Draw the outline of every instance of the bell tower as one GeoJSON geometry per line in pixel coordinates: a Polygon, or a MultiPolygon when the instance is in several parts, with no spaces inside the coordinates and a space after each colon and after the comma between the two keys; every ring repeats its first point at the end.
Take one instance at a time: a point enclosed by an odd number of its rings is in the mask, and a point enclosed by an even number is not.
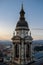
{"type": "MultiPolygon", "coordinates": [[[[23,6],[23,5],[22,3],[20,14],[19,21],[17,22],[15,30],[16,34],[14,34],[12,38],[13,46],[13,62],[20,65],[25,65],[32,61],[31,46],[33,38],[32,39],[31,34],[27,21],[25,19],[25,14],[23,6]]],[[[14,63],[14,65],[15,65],[15,64],[14,63]]]]}

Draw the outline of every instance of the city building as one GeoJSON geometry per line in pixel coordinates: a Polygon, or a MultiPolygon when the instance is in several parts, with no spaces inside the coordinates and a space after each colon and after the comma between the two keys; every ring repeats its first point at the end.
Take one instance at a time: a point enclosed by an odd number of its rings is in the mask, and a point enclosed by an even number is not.
{"type": "Polygon", "coordinates": [[[0,62],[3,62],[3,54],[1,50],[0,51],[0,62]]]}
{"type": "MultiPolygon", "coordinates": [[[[25,19],[25,12],[23,7],[23,3],[21,7],[21,8],[19,21],[18,21],[16,25],[15,32],[14,31],[12,39],[13,45],[13,57],[12,62],[20,65],[25,65],[29,63],[33,60],[32,57],[32,48],[31,50],[32,42],[33,38],[31,36],[31,32],[28,25],[27,21],[25,19]],[[15,33],[16,31],[16,35],[15,33]]],[[[15,65],[15,64],[14,63],[14,65],[15,65]]]]}

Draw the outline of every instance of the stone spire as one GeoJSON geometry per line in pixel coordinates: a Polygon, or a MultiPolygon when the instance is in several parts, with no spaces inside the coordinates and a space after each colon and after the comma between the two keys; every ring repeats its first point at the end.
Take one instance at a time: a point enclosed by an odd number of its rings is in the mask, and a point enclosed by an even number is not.
{"type": "Polygon", "coordinates": [[[22,3],[20,14],[20,20],[21,20],[25,19],[24,15],[25,13],[23,8],[23,4],[22,3]]]}

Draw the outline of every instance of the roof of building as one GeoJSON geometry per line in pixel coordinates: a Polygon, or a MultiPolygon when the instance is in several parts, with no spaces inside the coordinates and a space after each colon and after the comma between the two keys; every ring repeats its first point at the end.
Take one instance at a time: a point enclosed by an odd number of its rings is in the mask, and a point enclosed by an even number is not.
{"type": "Polygon", "coordinates": [[[28,29],[28,25],[27,21],[23,20],[19,20],[17,23],[16,27],[27,27],[28,29]]]}
{"type": "Polygon", "coordinates": [[[16,29],[17,31],[17,27],[21,27],[21,29],[26,29],[22,27],[27,27],[28,31],[29,30],[27,21],[25,21],[25,15],[24,17],[25,13],[23,7],[23,3],[21,9],[20,14],[20,18],[18,22],[17,21],[16,29]]]}

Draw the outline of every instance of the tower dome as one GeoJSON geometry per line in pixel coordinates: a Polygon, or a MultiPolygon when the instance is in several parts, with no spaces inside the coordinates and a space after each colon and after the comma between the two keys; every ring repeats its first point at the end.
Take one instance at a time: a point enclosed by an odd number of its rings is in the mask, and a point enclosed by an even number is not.
{"type": "Polygon", "coordinates": [[[19,30],[24,29],[25,30],[29,30],[28,24],[26,20],[25,19],[25,15],[24,17],[25,13],[23,7],[23,3],[21,9],[20,14],[20,18],[18,22],[17,21],[16,29],[14,30],[19,30]]]}
{"type": "Polygon", "coordinates": [[[18,21],[18,22],[16,26],[17,27],[27,27],[28,29],[28,25],[27,21],[22,20],[18,21]]]}

